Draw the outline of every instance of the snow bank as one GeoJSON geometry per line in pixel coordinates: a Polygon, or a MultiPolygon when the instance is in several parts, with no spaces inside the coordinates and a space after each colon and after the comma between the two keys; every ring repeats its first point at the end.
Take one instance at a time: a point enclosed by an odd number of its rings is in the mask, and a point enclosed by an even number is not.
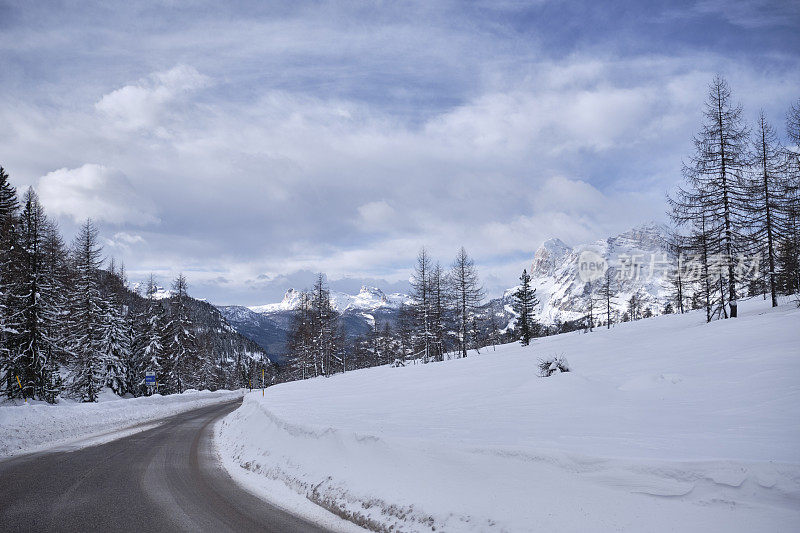
{"type": "Polygon", "coordinates": [[[537,340],[529,347],[510,345],[441,364],[369,369],[330,378],[284,384],[246,397],[243,406],[216,426],[216,441],[227,469],[245,486],[292,508],[288,494],[302,496],[354,522],[378,531],[393,527],[408,531],[521,531],[674,530],[800,531],[800,329],[800,311],[791,303],[772,310],[759,299],[740,303],[740,319],[705,324],[701,314],[669,315],[585,334],[573,333],[537,340]],[[573,371],[546,378],[538,377],[538,358],[565,355],[573,371]]]}
{"type": "Polygon", "coordinates": [[[210,392],[188,391],[182,394],[165,396],[156,395],[131,399],[118,399],[93,403],[62,403],[57,405],[39,404],[26,404],[15,406],[0,406],[0,457],[39,450],[68,443],[77,439],[84,439],[114,432],[204,406],[241,397],[243,392],[220,391],[210,392]]]}

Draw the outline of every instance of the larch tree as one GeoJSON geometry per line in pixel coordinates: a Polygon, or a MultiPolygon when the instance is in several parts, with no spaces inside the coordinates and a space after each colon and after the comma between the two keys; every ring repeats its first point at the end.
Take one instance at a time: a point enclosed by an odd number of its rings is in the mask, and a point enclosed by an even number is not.
{"type": "Polygon", "coordinates": [[[786,122],[786,131],[789,142],[785,149],[787,166],[787,174],[783,189],[785,201],[785,234],[779,242],[778,258],[779,268],[778,282],[782,291],[787,294],[795,294],[800,293],[800,99],[790,107],[786,122]]]}
{"type": "Polygon", "coordinates": [[[613,307],[615,303],[615,299],[617,292],[615,275],[616,277],[616,268],[608,267],[605,272],[602,279],[600,280],[600,285],[598,290],[598,294],[602,307],[606,316],[606,325],[607,329],[610,329],[612,322],[612,317],[613,307]]]}
{"type": "Polygon", "coordinates": [[[411,280],[412,296],[414,301],[413,305],[416,329],[417,348],[415,348],[414,360],[421,356],[423,363],[428,363],[434,353],[434,333],[431,322],[432,316],[432,302],[430,282],[432,267],[431,260],[424,246],[418,254],[417,261],[411,280]]]}
{"type": "Polygon", "coordinates": [[[731,318],[737,317],[737,278],[733,258],[747,249],[745,205],[748,200],[746,190],[742,185],[745,171],[748,165],[747,152],[748,132],[742,118],[742,109],[740,105],[734,105],[728,83],[717,75],[711,83],[703,115],[705,119],[700,131],[694,138],[694,153],[683,167],[685,186],[679,188],[675,196],[670,198],[671,216],[677,224],[698,227],[700,216],[705,216],[705,231],[710,254],[725,258],[724,268],[719,272],[719,284],[727,296],[731,318]]]}
{"type": "Polygon", "coordinates": [[[76,272],[70,305],[70,326],[69,348],[74,357],[71,378],[72,393],[85,402],[97,401],[98,395],[104,384],[102,340],[104,315],[103,310],[104,304],[99,287],[98,273],[102,260],[102,248],[98,245],[98,230],[91,220],[87,219],[80,229],[73,245],[73,266],[76,272]]]}
{"type": "Polygon", "coordinates": [[[785,193],[786,171],[785,152],[781,146],[776,132],[767,121],[763,111],[759,115],[751,145],[752,157],[752,167],[747,180],[748,194],[751,200],[747,205],[748,223],[754,243],[753,250],[764,259],[768,268],[767,277],[772,306],[777,307],[776,262],[777,242],[785,233],[785,193]]]}
{"type": "Polygon", "coordinates": [[[470,326],[476,310],[485,296],[480,284],[474,262],[467,253],[463,246],[459,251],[451,267],[449,276],[457,325],[459,349],[462,357],[466,357],[469,340],[470,326]]]}
{"type": "Polygon", "coordinates": [[[311,298],[308,293],[302,291],[299,298],[298,304],[293,314],[288,337],[287,345],[292,357],[292,364],[296,379],[304,379],[316,376],[313,351],[313,338],[311,298]]]}
{"type": "Polygon", "coordinates": [[[35,192],[30,187],[24,196],[24,208],[20,217],[20,237],[18,255],[24,266],[23,273],[15,284],[9,302],[15,310],[14,319],[11,323],[15,331],[11,345],[17,375],[21,381],[24,396],[54,402],[59,392],[57,385],[58,381],[54,363],[56,354],[61,350],[60,341],[55,335],[55,327],[62,314],[56,305],[55,290],[46,265],[45,243],[47,237],[49,222],[35,192]]]}
{"type": "Polygon", "coordinates": [[[312,347],[314,360],[315,375],[330,376],[334,371],[334,357],[338,354],[337,345],[338,314],[333,307],[330,296],[330,292],[326,284],[324,274],[318,273],[311,296],[312,347]]]}
{"type": "Polygon", "coordinates": [[[449,286],[448,274],[442,269],[440,263],[436,263],[431,271],[429,287],[431,316],[430,314],[430,323],[432,331],[433,344],[432,349],[432,356],[435,360],[440,361],[444,360],[445,346],[445,337],[449,294],[448,290],[449,286]]]}

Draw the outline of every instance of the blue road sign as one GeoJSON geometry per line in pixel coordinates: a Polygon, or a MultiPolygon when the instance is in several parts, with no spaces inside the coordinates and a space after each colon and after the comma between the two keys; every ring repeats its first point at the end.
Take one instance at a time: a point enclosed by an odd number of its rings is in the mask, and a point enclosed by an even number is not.
{"type": "Polygon", "coordinates": [[[155,385],[156,383],[156,373],[151,371],[147,371],[145,377],[145,383],[148,385],[155,385]]]}

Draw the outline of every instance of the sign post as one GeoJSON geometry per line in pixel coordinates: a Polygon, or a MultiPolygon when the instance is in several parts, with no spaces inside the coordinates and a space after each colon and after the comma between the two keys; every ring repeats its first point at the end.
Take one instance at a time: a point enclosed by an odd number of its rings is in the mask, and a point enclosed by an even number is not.
{"type": "Polygon", "coordinates": [[[145,371],[145,383],[150,389],[155,388],[157,393],[157,388],[156,373],[153,371],[145,371]]]}
{"type": "Polygon", "coordinates": [[[24,390],[21,384],[21,382],[19,377],[17,374],[16,378],[20,389],[23,395],[25,403],[27,403],[27,399],[24,394],[24,390]]]}

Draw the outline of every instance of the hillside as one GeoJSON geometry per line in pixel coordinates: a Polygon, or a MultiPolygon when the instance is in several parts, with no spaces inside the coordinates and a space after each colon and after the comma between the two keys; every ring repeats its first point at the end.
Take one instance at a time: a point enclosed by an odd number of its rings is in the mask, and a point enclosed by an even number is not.
{"type": "Polygon", "coordinates": [[[709,524],[724,531],[796,531],[800,526],[800,364],[798,357],[800,309],[791,301],[771,310],[761,298],[742,302],[740,319],[706,323],[701,313],[662,316],[587,333],[576,332],[538,339],[529,348],[512,344],[442,363],[399,368],[381,367],[280,385],[247,397],[244,406],[217,427],[217,440],[226,465],[238,481],[281,502],[303,496],[376,531],[393,526],[409,531],[451,530],[494,531],[544,530],[575,531],[626,529],[641,531],[706,531],[709,524]],[[573,371],[546,378],[538,377],[538,358],[565,355],[573,371]]]}

